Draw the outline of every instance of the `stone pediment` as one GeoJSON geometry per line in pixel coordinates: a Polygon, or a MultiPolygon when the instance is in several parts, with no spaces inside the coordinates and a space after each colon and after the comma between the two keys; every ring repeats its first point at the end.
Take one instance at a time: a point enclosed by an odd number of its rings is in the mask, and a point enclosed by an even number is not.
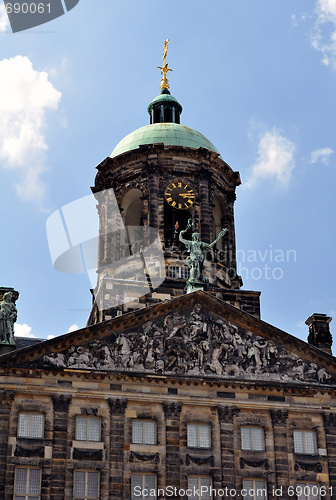
{"type": "Polygon", "coordinates": [[[336,369],[335,358],[270,325],[203,292],[196,292],[118,318],[83,329],[1,357],[0,364],[15,364],[55,370],[89,370],[119,373],[152,374],[238,380],[324,385],[336,385],[336,369]]]}
{"type": "Polygon", "coordinates": [[[60,352],[46,354],[35,362],[38,367],[57,367],[63,369],[97,370],[119,372],[150,373],[170,375],[212,377],[223,379],[274,381],[332,385],[336,383],[336,375],[325,366],[321,366],[309,356],[309,352],[291,352],[284,344],[284,340],[275,337],[271,339],[240,326],[213,311],[200,302],[195,302],[192,307],[169,313],[153,320],[148,320],[136,327],[79,345],[73,345],[60,352]]]}

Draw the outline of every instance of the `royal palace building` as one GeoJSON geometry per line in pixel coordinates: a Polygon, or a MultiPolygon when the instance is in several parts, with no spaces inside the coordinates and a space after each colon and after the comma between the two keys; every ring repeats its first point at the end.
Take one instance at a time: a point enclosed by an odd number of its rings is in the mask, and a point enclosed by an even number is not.
{"type": "Polygon", "coordinates": [[[0,288],[0,416],[0,500],[98,500],[175,499],[206,500],[230,499],[261,500],[271,499],[330,500],[336,496],[336,361],[331,352],[330,316],[315,313],[307,319],[308,343],[260,320],[260,292],[242,290],[242,280],[237,274],[234,213],[235,192],[241,177],[225,161],[212,143],[199,132],[180,123],[182,106],[169,92],[165,41],[160,94],[147,106],[151,122],[123,138],[108,157],[98,165],[93,191],[99,216],[97,285],[92,291],[92,309],[85,328],[45,341],[15,338],[11,334],[18,294],[14,289],[0,288]]]}

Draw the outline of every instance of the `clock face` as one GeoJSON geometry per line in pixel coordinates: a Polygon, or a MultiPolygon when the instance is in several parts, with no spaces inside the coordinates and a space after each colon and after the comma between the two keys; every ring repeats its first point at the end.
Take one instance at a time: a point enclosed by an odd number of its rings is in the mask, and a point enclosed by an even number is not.
{"type": "Polygon", "coordinates": [[[191,187],[186,183],[182,181],[178,180],[169,184],[165,189],[164,193],[166,202],[174,208],[184,210],[190,208],[194,204],[195,200],[195,193],[191,187]]]}

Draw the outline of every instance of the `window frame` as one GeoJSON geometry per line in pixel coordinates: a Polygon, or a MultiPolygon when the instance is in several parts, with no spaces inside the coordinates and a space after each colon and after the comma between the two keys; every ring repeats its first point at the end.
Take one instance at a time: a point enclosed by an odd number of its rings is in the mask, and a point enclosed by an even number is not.
{"type": "Polygon", "coordinates": [[[265,432],[264,427],[255,425],[242,425],[240,428],[241,449],[243,451],[261,452],[265,452],[265,432]],[[261,431],[262,443],[262,449],[258,449],[254,448],[253,437],[253,429],[256,429],[261,431]],[[250,436],[251,448],[243,448],[243,437],[242,435],[243,429],[248,429],[250,433],[250,436]]]}
{"type": "Polygon", "coordinates": [[[212,498],[212,493],[211,491],[213,483],[212,477],[208,475],[204,475],[190,474],[192,475],[188,475],[187,479],[188,485],[188,489],[193,489],[195,485],[190,485],[189,480],[192,479],[197,479],[197,484],[196,488],[200,490],[202,485],[202,479],[206,479],[209,480],[210,484],[210,492],[208,497],[200,496],[196,496],[192,495],[189,497],[187,497],[191,500],[195,500],[193,499],[200,500],[204,499],[207,500],[211,500],[212,498]]]}
{"type": "Polygon", "coordinates": [[[168,273],[167,271],[168,278],[175,279],[188,279],[190,276],[190,271],[189,267],[181,265],[176,265],[170,264],[168,267],[168,273]]]}
{"type": "MultiPolygon", "coordinates": [[[[268,498],[268,493],[267,482],[265,479],[261,478],[249,477],[245,477],[247,478],[243,478],[242,485],[242,489],[244,489],[248,491],[246,492],[250,491],[248,487],[244,484],[247,480],[252,482],[252,488],[254,491],[256,493],[259,488],[256,486],[256,482],[262,482],[264,485],[263,489],[266,491],[266,497],[261,497],[255,494],[253,496],[253,500],[267,500],[268,498]]],[[[249,500],[252,498],[251,495],[246,495],[245,494],[244,499],[249,500]]]]}
{"type": "Polygon", "coordinates": [[[15,500],[18,498],[24,498],[24,500],[28,500],[30,498],[29,497],[40,500],[41,498],[41,491],[42,475],[42,471],[41,467],[31,466],[19,465],[15,467],[14,483],[13,494],[13,500],[15,500]],[[31,470],[37,470],[40,472],[39,477],[39,488],[38,486],[39,493],[37,494],[28,493],[27,488],[29,488],[29,482],[30,474],[31,470]],[[26,492],[24,493],[18,493],[16,492],[17,482],[17,472],[19,469],[23,469],[27,470],[26,483],[26,492]]]}
{"type": "Polygon", "coordinates": [[[132,422],[132,437],[131,435],[132,441],[131,439],[132,444],[139,445],[152,446],[156,446],[157,444],[157,423],[155,420],[147,419],[133,419],[132,422]],[[154,425],[154,443],[150,443],[146,442],[146,438],[145,425],[146,423],[150,423],[154,425]],[[141,443],[137,442],[134,441],[134,424],[137,423],[142,423],[142,441],[141,443]]]}
{"type": "Polygon", "coordinates": [[[300,455],[314,456],[318,455],[317,436],[317,434],[315,430],[303,429],[294,429],[293,432],[293,441],[294,453],[300,455]],[[305,437],[308,433],[313,435],[314,451],[311,453],[306,451],[307,446],[306,445],[306,437],[305,437]],[[296,448],[296,441],[295,434],[300,434],[301,436],[301,442],[303,449],[303,451],[297,451],[296,448]]]}
{"type": "Polygon", "coordinates": [[[75,424],[75,440],[78,441],[85,442],[98,443],[102,441],[102,422],[101,417],[97,416],[87,415],[76,415],[75,424]],[[99,421],[99,435],[97,440],[95,439],[89,439],[90,435],[90,421],[93,420],[99,421]],[[78,420],[81,419],[88,421],[86,423],[86,439],[81,439],[78,435],[78,420]]]}
{"type": "Polygon", "coordinates": [[[211,425],[207,423],[199,422],[193,423],[195,422],[190,422],[188,423],[187,424],[187,448],[200,449],[208,449],[208,450],[212,448],[211,429],[211,425]],[[189,430],[190,426],[196,426],[197,428],[197,445],[195,446],[189,445],[189,430]],[[201,446],[200,443],[200,427],[206,427],[208,430],[208,439],[209,443],[208,446],[201,446]]]}
{"type": "Polygon", "coordinates": [[[73,497],[72,495],[73,500],[99,500],[100,496],[100,472],[101,471],[94,469],[75,468],[73,472],[73,497]],[[97,483],[97,497],[88,496],[87,485],[88,487],[88,473],[96,473],[98,478],[97,483]],[[85,494],[83,495],[76,496],[75,493],[76,479],[76,472],[84,472],[85,474],[85,494]]]}
{"type": "Polygon", "coordinates": [[[155,500],[157,497],[157,474],[150,472],[133,472],[131,476],[131,499],[134,500],[153,499],[155,500]],[[148,496],[144,497],[143,492],[144,489],[148,489],[148,485],[147,487],[146,484],[145,480],[146,476],[149,476],[154,477],[154,484],[155,496],[148,496]],[[133,481],[135,476],[140,476],[142,479],[142,485],[141,496],[137,495],[134,495],[134,488],[138,486],[137,484],[135,487],[133,481]]]}
{"type": "Polygon", "coordinates": [[[45,417],[44,413],[35,411],[20,411],[18,414],[17,436],[17,438],[24,439],[40,439],[40,440],[44,439],[45,427],[45,417]],[[32,436],[33,426],[33,416],[36,416],[34,415],[38,415],[42,417],[41,430],[40,436],[32,436]],[[24,415],[29,416],[29,436],[24,435],[20,434],[21,423],[21,419],[24,415]]]}

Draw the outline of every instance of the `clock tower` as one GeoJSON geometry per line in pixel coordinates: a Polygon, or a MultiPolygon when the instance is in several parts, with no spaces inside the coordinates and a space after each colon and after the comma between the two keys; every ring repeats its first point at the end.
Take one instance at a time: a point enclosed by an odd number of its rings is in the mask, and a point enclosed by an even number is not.
{"type": "MultiPolygon", "coordinates": [[[[259,292],[241,290],[242,280],[237,274],[234,210],[236,188],[241,183],[239,174],[228,165],[214,145],[201,133],[180,123],[182,105],[170,94],[167,72],[171,71],[166,62],[168,40],[164,46],[161,87],[159,95],[147,106],[151,124],[139,128],[122,139],[107,158],[97,166],[98,172],[92,190],[96,197],[100,223],[97,276],[97,288],[92,290],[94,301],[88,324],[92,324],[186,294],[186,282],[190,276],[187,248],[179,241],[179,233],[187,227],[189,220],[192,224],[192,231],[197,231],[202,241],[208,244],[215,240],[223,228],[228,228],[225,236],[206,252],[203,267],[206,278],[205,291],[255,316],[260,316],[259,292]]],[[[183,234],[186,239],[191,239],[191,230],[183,234]]]]}

